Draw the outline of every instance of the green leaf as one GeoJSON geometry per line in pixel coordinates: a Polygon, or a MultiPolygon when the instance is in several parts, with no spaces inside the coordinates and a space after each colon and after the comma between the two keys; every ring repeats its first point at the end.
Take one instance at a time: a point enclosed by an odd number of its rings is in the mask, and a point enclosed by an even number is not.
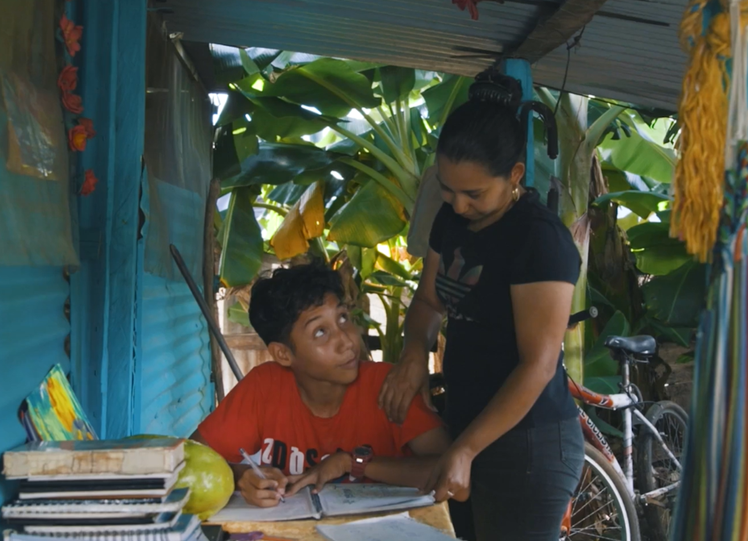
{"type": "Polygon", "coordinates": [[[361,187],[347,204],[332,218],[328,240],[337,242],[341,244],[350,244],[364,247],[373,248],[379,243],[389,239],[401,232],[406,224],[402,206],[395,197],[374,180],[370,180],[361,187]]]}
{"type": "Polygon", "coordinates": [[[676,364],[685,364],[689,363],[694,362],[695,358],[695,353],[694,351],[690,351],[679,356],[677,360],[676,359],[676,364]]]}
{"type": "Polygon", "coordinates": [[[292,183],[286,183],[276,187],[268,194],[267,198],[272,201],[288,206],[292,206],[296,203],[307,188],[307,185],[299,185],[292,183]]]}
{"type": "Polygon", "coordinates": [[[586,141],[589,146],[588,148],[592,149],[598,146],[603,134],[616,119],[622,114],[625,109],[620,106],[611,106],[589,126],[585,135],[586,141]]]}
{"type": "Polygon", "coordinates": [[[391,66],[385,66],[380,69],[382,90],[385,103],[393,103],[397,101],[406,99],[414,87],[416,80],[416,75],[414,69],[391,66]]]}
{"type": "Polygon", "coordinates": [[[213,176],[223,180],[234,176],[240,173],[241,169],[234,141],[231,124],[217,129],[213,157],[213,176]]]}
{"type": "Polygon", "coordinates": [[[705,304],[706,288],[706,265],[691,261],[676,270],[664,276],[656,276],[642,287],[646,304],[652,316],[663,323],[673,327],[696,327],[699,315],[705,304]]]}
{"type": "Polygon", "coordinates": [[[586,387],[594,392],[601,394],[614,394],[620,392],[619,384],[621,381],[621,377],[617,375],[616,376],[596,377],[585,377],[584,382],[585,387],[586,387]]]}
{"type": "Polygon", "coordinates": [[[295,103],[314,107],[323,114],[339,118],[345,116],[355,106],[366,108],[375,108],[381,103],[374,95],[369,80],[363,75],[353,70],[345,61],[327,58],[323,58],[308,64],[290,69],[279,75],[275,82],[266,85],[262,95],[269,96],[282,97],[295,103]]]}
{"type": "Polygon", "coordinates": [[[631,189],[646,192],[650,191],[650,187],[641,176],[622,171],[611,164],[603,161],[601,165],[602,172],[608,183],[608,189],[612,192],[623,192],[631,189]]]}
{"type": "Polygon", "coordinates": [[[257,107],[239,92],[229,90],[227,100],[215,126],[223,126],[234,122],[239,119],[245,119],[247,115],[252,115],[257,107]]]}
{"type": "Polygon", "coordinates": [[[264,139],[273,142],[276,137],[285,138],[290,138],[317,133],[330,125],[330,121],[326,118],[304,109],[298,105],[287,102],[277,98],[255,98],[251,101],[257,106],[252,116],[252,121],[258,135],[264,139]]]}
{"type": "Polygon", "coordinates": [[[247,55],[260,70],[263,70],[269,66],[282,52],[278,50],[256,47],[246,48],[247,55]]]}
{"type": "Polygon", "coordinates": [[[292,66],[302,65],[310,63],[323,57],[305,53],[301,53],[286,51],[282,51],[271,63],[272,67],[281,71],[285,70],[292,66]]]}
{"type": "Polygon", "coordinates": [[[609,162],[620,170],[651,178],[661,183],[670,183],[672,179],[676,160],[674,151],[659,144],[651,139],[642,126],[633,120],[627,115],[621,115],[622,120],[632,128],[630,136],[622,137],[618,140],[614,140],[612,135],[608,135],[599,146],[601,154],[604,160],[609,162]]]}
{"type": "Polygon", "coordinates": [[[331,164],[339,156],[312,146],[264,142],[259,144],[259,151],[242,162],[240,173],[223,181],[222,188],[229,188],[258,184],[272,184],[277,185],[291,181],[303,172],[323,168],[331,164]]]}
{"type": "Polygon", "coordinates": [[[248,188],[239,188],[232,192],[226,219],[219,268],[221,280],[226,287],[236,287],[245,285],[251,282],[260,268],[263,254],[263,241],[260,227],[256,220],[252,204],[253,192],[248,188]]]}
{"type": "Polygon", "coordinates": [[[376,263],[382,270],[405,280],[412,280],[413,278],[409,272],[398,262],[387,256],[381,253],[378,253],[376,263]]]}
{"type": "Polygon", "coordinates": [[[689,346],[695,332],[694,327],[671,327],[652,317],[644,317],[643,326],[651,328],[650,333],[655,335],[658,341],[669,342],[685,347],[689,346]]]}
{"type": "Polygon", "coordinates": [[[246,75],[245,70],[240,53],[241,49],[233,47],[215,44],[209,44],[210,54],[213,60],[213,66],[216,82],[226,84],[241,79],[246,75]]]}
{"type": "Polygon", "coordinates": [[[604,328],[591,350],[584,355],[584,365],[585,385],[588,377],[609,377],[618,375],[619,371],[619,366],[617,362],[611,358],[609,349],[604,346],[605,341],[608,336],[627,336],[630,332],[630,326],[623,313],[617,311],[604,328]]]}
{"type": "Polygon", "coordinates": [[[637,260],[637,267],[642,273],[654,275],[665,275],[679,268],[694,258],[686,252],[684,243],[669,236],[669,223],[648,222],[629,228],[627,233],[631,249],[637,260]]]}
{"type": "Polygon", "coordinates": [[[454,109],[468,100],[468,93],[469,87],[473,80],[469,78],[453,75],[446,75],[441,83],[426,90],[422,94],[428,108],[430,124],[441,126],[446,118],[454,109]]]}
{"type": "Polygon", "coordinates": [[[256,154],[259,149],[259,142],[253,130],[253,126],[245,120],[240,120],[232,124],[233,130],[233,136],[234,144],[239,162],[242,162],[252,155],[256,154]]]}
{"type": "Polygon", "coordinates": [[[243,68],[247,75],[253,75],[261,72],[260,68],[257,64],[249,55],[245,49],[241,49],[239,53],[243,68]]]}
{"type": "Polygon", "coordinates": [[[629,209],[642,218],[647,218],[651,214],[659,209],[660,205],[670,201],[670,198],[664,195],[648,192],[630,191],[615,192],[606,194],[595,200],[593,204],[598,205],[604,205],[612,201],[629,209]]]}
{"type": "Polygon", "coordinates": [[[249,320],[248,313],[240,303],[236,302],[229,307],[227,311],[227,316],[229,320],[235,323],[242,325],[246,327],[251,327],[249,320]]]}
{"type": "Polygon", "coordinates": [[[386,286],[403,287],[407,287],[407,284],[397,277],[387,272],[376,270],[369,275],[367,279],[377,284],[386,286]]]}

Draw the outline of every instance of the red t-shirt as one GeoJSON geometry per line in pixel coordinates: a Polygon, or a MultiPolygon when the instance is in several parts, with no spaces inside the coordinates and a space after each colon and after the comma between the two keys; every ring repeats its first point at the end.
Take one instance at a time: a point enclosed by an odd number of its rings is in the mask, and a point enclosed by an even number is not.
{"type": "Polygon", "coordinates": [[[261,465],[277,467],[287,475],[298,474],[318,463],[328,455],[341,450],[351,453],[355,447],[368,444],[372,447],[375,456],[402,457],[410,454],[407,444],[416,437],[442,425],[440,418],[426,406],[420,394],[413,401],[405,421],[402,426],[389,422],[383,410],[378,407],[378,396],[383,382],[392,364],[361,361],[357,379],[347,389],[339,412],[331,418],[321,418],[314,416],[302,401],[292,371],[274,362],[265,363],[254,368],[198,427],[198,431],[208,444],[228,461],[234,463],[241,462],[240,447],[251,455],[262,449],[261,465]]]}

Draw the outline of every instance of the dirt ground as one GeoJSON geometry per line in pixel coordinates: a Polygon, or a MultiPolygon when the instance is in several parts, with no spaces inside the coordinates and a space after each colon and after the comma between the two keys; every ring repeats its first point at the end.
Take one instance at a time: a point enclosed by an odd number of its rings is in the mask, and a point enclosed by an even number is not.
{"type": "Polygon", "coordinates": [[[689,349],[672,344],[662,344],[659,349],[659,356],[670,366],[672,370],[667,383],[667,390],[670,399],[678,404],[688,412],[690,408],[693,386],[694,363],[679,364],[675,361],[689,349]]]}

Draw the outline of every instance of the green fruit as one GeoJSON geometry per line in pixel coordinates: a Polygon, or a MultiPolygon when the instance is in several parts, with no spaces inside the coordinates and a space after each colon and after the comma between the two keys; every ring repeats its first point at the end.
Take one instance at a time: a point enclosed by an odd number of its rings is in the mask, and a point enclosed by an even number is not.
{"type": "Polygon", "coordinates": [[[176,486],[190,488],[190,498],[184,509],[186,513],[196,514],[201,520],[205,520],[220,510],[226,505],[234,490],[234,481],[233,472],[226,462],[219,454],[209,447],[187,439],[185,445],[185,467],[181,472],[176,486]]]}
{"type": "MultiPolygon", "coordinates": [[[[184,508],[184,513],[195,514],[204,521],[224,507],[234,491],[234,481],[233,472],[226,462],[219,454],[209,447],[190,440],[185,440],[185,467],[180,473],[176,486],[178,488],[190,488],[189,500],[184,508]]],[[[141,435],[133,437],[147,438],[164,436],[141,435]]]]}

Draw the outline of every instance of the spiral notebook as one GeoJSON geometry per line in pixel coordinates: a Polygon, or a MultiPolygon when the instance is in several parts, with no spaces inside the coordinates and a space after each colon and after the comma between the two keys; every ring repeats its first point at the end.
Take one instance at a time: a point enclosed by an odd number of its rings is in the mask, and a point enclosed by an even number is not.
{"type": "Polygon", "coordinates": [[[13,502],[2,507],[2,516],[5,520],[22,519],[33,519],[50,521],[80,518],[100,519],[140,517],[156,514],[181,511],[185,505],[189,496],[189,488],[174,489],[166,498],[131,500],[101,499],[62,500],[29,500],[13,502]]]}
{"type": "Polygon", "coordinates": [[[170,528],[162,529],[149,529],[93,532],[89,531],[71,531],[67,529],[48,533],[32,532],[21,533],[10,530],[3,532],[4,541],[206,541],[199,527],[200,521],[196,515],[181,514],[170,528]]]}
{"type": "Polygon", "coordinates": [[[320,519],[324,517],[400,510],[433,505],[434,500],[432,495],[421,495],[417,489],[413,488],[391,486],[382,484],[354,484],[328,484],[317,494],[313,494],[309,487],[271,508],[261,508],[247,504],[241,495],[236,492],[225,507],[210,519],[210,523],[220,523],[240,521],[252,521],[261,522],[309,519],[320,519]]]}

